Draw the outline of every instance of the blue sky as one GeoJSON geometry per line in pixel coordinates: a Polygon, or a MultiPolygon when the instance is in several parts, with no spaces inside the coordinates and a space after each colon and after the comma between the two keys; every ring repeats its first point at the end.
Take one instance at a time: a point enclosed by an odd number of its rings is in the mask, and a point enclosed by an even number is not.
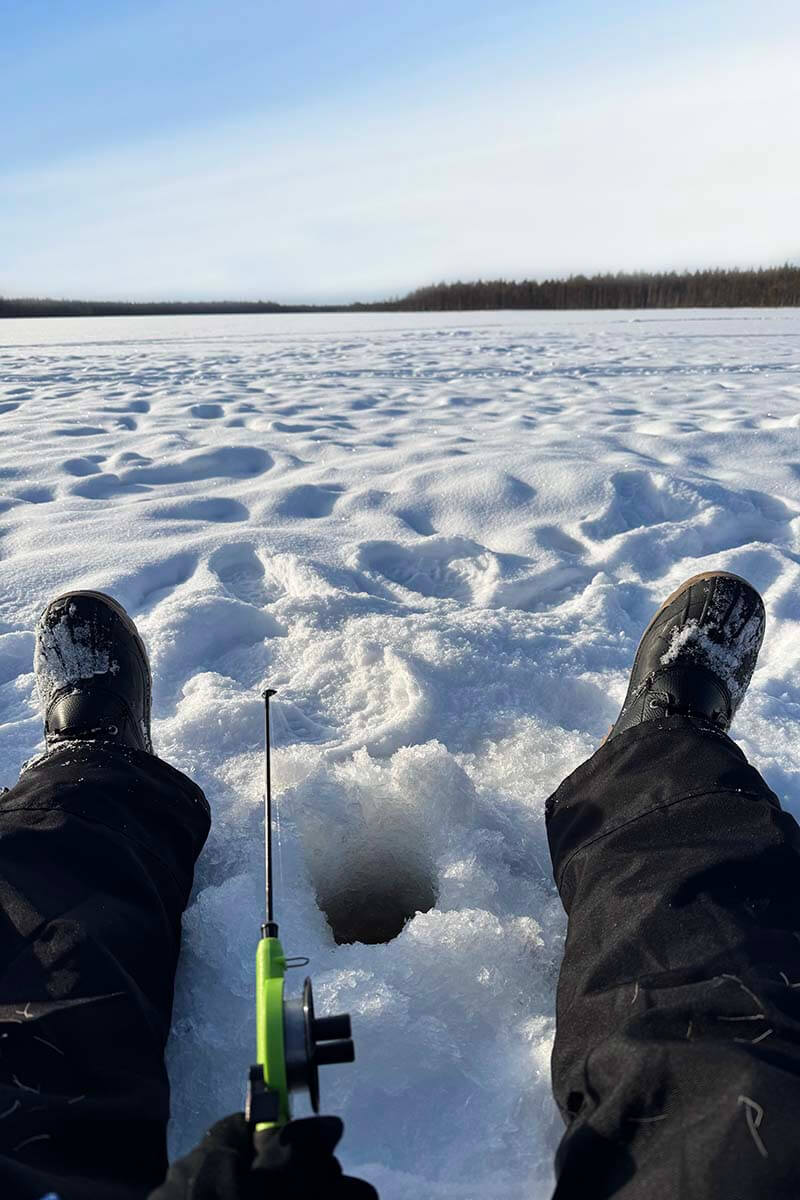
{"type": "Polygon", "coordinates": [[[621,0],[563,5],[516,0],[286,1],[128,0],[0,0],[0,294],[136,297],[243,297],[331,301],[392,295],[444,277],[540,276],[586,269],[683,267],[800,260],[800,157],[796,127],[800,103],[800,6],[781,0],[643,4],[621,0]]]}

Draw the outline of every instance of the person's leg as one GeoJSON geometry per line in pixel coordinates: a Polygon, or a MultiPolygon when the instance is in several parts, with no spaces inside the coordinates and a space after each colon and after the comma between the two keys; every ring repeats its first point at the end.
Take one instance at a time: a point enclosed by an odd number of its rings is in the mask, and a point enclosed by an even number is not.
{"type": "Polygon", "coordinates": [[[796,1115],[800,1108],[800,829],[723,730],[732,712],[718,722],[677,712],[682,682],[672,679],[673,694],[657,693],[661,716],[644,717],[650,686],[630,693],[642,719],[631,721],[628,703],[612,737],[548,801],[548,831],[555,876],[570,923],[559,985],[552,1085],[567,1128],[558,1153],[556,1200],[690,1200],[795,1200],[800,1191],[800,1159],[796,1144],[796,1115]]]}
{"type": "Polygon", "coordinates": [[[800,1104],[800,830],[729,738],[696,726],[690,719],[675,717],[652,726],[639,726],[607,744],[560,787],[550,811],[549,832],[556,877],[570,922],[559,984],[553,1078],[555,1096],[568,1126],[558,1154],[558,1200],[594,1200],[612,1196],[627,1200],[775,1200],[800,1196],[800,1161],[795,1127],[800,1104]]]}
{"type": "Polygon", "coordinates": [[[150,670],[146,651],[131,619],[112,598],[93,592],[71,592],[50,603],[37,624],[34,666],[44,717],[47,753],[24,770],[17,786],[0,796],[0,1197],[34,1200],[53,1192],[62,1200],[140,1200],[161,1181],[166,1169],[166,1127],[170,1100],[163,1056],[170,1021],[181,917],[191,889],[195,861],[209,830],[209,808],[201,790],[177,770],[153,756],[150,735],[150,670]]]}
{"type": "Polygon", "coordinates": [[[24,772],[18,784],[0,798],[0,1196],[36,1200],[52,1190],[63,1200],[139,1200],[161,1181],[166,1169],[166,1125],[170,1105],[163,1053],[169,1028],[182,913],[191,887],[194,863],[209,830],[208,806],[199,788],[164,762],[141,750],[70,742],[24,772]]]}

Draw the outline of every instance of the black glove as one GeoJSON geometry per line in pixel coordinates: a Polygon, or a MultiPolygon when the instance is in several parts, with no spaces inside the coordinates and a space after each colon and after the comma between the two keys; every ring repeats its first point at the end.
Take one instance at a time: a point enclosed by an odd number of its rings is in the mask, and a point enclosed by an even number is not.
{"type": "Polygon", "coordinates": [[[240,1112],[217,1122],[194,1150],[171,1165],[164,1182],[150,1194],[149,1200],[378,1200],[378,1194],[369,1183],[342,1174],[341,1167],[333,1152],[342,1135],[343,1123],[338,1117],[316,1117],[293,1121],[279,1128],[256,1135],[257,1149],[254,1145],[252,1130],[240,1112]]]}

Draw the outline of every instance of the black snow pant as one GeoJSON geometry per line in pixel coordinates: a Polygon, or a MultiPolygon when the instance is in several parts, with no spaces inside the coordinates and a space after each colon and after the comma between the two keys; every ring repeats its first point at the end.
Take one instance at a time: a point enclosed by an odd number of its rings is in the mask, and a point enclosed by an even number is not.
{"type": "Polygon", "coordinates": [[[684,717],[634,727],[606,744],[564,782],[548,802],[548,831],[555,877],[569,919],[566,949],[558,987],[556,1038],[552,1063],[554,1093],[567,1127],[557,1155],[557,1200],[797,1200],[800,1195],[800,829],[734,743],[684,717]]]}
{"type": "Polygon", "coordinates": [[[64,747],[24,772],[18,784],[0,797],[0,1197],[4,1200],[37,1200],[51,1193],[65,1200],[142,1200],[165,1175],[169,1092],[163,1054],[170,1023],[181,918],[191,888],[194,864],[209,830],[209,808],[200,789],[168,764],[145,753],[86,745],[78,749],[64,747]]]}
{"type": "MultiPolygon", "coordinates": [[[[606,745],[564,783],[549,803],[548,828],[556,878],[570,921],[560,982],[553,1073],[556,1096],[568,1125],[558,1156],[557,1200],[762,1200],[797,1200],[800,1188],[800,909],[800,838],[794,822],[730,739],[677,718],[628,731],[606,745]]],[[[168,1087],[163,1063],[183,907],[190,891],[193,864],[208,831],[208,808],[199,788],[166,764],[143,753],[64,749],[25,772],[19,784],[0,799],[0,1197],[36,1200],[52,1191],[66,1200],[142,1200],[164,1175],[168,1087]]]]}

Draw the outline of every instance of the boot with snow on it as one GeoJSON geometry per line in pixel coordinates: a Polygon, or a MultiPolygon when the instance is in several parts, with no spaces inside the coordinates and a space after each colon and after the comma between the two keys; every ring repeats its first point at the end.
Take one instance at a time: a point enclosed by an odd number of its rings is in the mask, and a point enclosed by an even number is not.
{"type": "Polygon", "coordinates": [[[676,715],[689,716],[719,731],[727,732],[749,684],[764,635],[765,609],[759,593],[742,577],[718,570],[692,576],[667,598],[644,633],[634,660],[628,691],[619,717],[604,741],[645,722],[676,715]]]}
{"type": "Polygon", "coordinates": [[[147,652],[131,618],[116,601],[101,592],[73,591],[56,598],[45,609],[36,626],[34,669],[44,717],[47,752],[69,741],[97,741],[152,753],[150,729],[151,675],[147,652]]]}

